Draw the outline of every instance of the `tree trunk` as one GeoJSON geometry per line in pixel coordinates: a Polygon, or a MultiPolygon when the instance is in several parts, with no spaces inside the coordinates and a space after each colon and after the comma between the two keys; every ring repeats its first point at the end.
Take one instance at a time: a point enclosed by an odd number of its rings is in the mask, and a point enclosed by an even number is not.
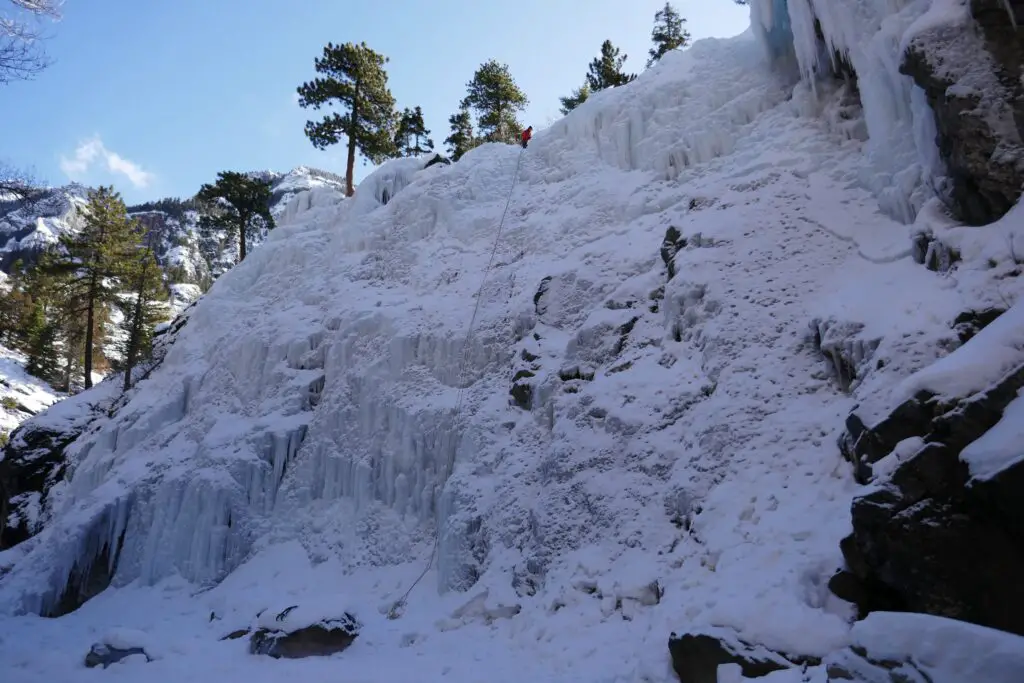
{"type": "Polygon", "coordinates": [[[353,177],[356,152],[356,145],[354,137],[349,136],[349,140],[346,167],[346,196],[350,197],[354,195],[353,177]]]}
{"type": "Polygon", "coordinates": [[[85,336],[84,379],[84,388],[88,389],[92,387],[92,378],[91,378],[93,362],[92,354],[94,341],[94,328],[97,284],[97,275],[94,273],[91,277],[88,296],[87,307],[87,324],[85,336]]]}
{"type": "Polygon", "coordinates": [[[245,259],[246,255],[246,227],[248,223],[248,214],[240,212],[239,219],[239,241],[240,250],[239,263],[245,259]]]}
{"type": "Polygon", "coordinates": [[[351,124],[349,129],[346,133],[348,138],[348,144],[346,168],[346,196],[351,197],[354,193],[353,175],[356,156],[356,137],[355,133],[358,125],[358,102],[360,86],[360,81],[357,79],[354,84],[354,93],[352,101],[351,124]]]}
{"type": "Polygon", "coordinates": [[[125,368],[123,391],[126,392],[131,388],[131,377],[138,353],[139,339],[141,335],[141,324],[143,304],[143,297],[142,292],[145,282],[144,275],[141,276],[135,304],[133,311],[133,318],[129,333],[129,337],[126,351],[125,368]]]}

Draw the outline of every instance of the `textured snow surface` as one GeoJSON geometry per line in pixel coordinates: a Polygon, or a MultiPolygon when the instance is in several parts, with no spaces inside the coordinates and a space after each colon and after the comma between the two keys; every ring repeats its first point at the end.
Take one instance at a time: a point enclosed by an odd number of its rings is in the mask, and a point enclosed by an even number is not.
{"type": "MultiPolygon", "coordinates": [[[[940,222],[934,211],[892,211],[925,202],[923,165],[895,198],[868,181],[887,164],[890,179],[928,157],[878,157],[873,146],[825,115],[844,95],[824,80],[811,87],[770,66],[752,33],[730,40],[705,40],[665,59],[628,86],[598,93],[563,120],[538,133],[525,153],[492,269],[481,287],[521,149],[490,143],[453,164],[418,170],[409,159],[387,164],[361,184],[351,202],[325,187],[298,194],[281,212],[279,229],[197,303],[161,367],[141,383],[114,417],[100,417],[69,450],[75,474],[53,499],[54,523],[22,548],[0,584],[0,605],[9,615],[50,605],[75,561],[125,533],[115,586],[64,619],[0,616],[0,658],[20,681],[78,680],[87,647],[111,627],[138,629],[159,640],[166,655],[156,662],[117,665],[124,679],[252,679],[362,680],[671,681],[667,634],[702,626],[732,627],[745,639],[798,654],[824,655],[848,643],[850,610],[827,592],[856,488],[834,442],[853,403],[894,387],[953,348],[955,315],[1020,295],[1012,280],[992,286],[1014,266],[1005,248],[978,261],[967,255],[955,277],[931,272],[910,260],[910,232],[940,222]],[[247,656],[245,641],[216,639],[251,624],[257,612],[296,604],[304,619],[350,610],[365,626],[353,647],[332,661],[281,662],[247,656]],[[857,378],[846,393],[815,343],[815,329],[839,352],[856,351],[857,378]],[[439,557],[395,621],[384,615],[427,565],[439,527],[439,557]],[[670,226],[679,232],[671,280],[659,252],[670,226]],[[508,395],[515,377],[533,386],[524,411],[508,395]],[[481,299],[473,335],[464,342],[479,290],[481,299]]],[[[912,92],[889,89],[908,113],[912,92]]]]}
{"type": "Polygon", "coordinates": [[[1024,640],[1021,636],[955,620],[921,614],[878,612],[870,615],[852,628],[852,644],[865,648],[872,659],[904,661],[910,659],[927,674],[934,683],[1018,683],[1024,673],[1024,640]]]}
{"type": "MultiPolygon", "coordinates": [[[[11,432],[23,421],[33,414],[41,412],[59,400],[62,396],[46,383],[26,373],[24,369],[27,360],[25,355],[0,345],[0,399],[6,403],[14,402],[14,407],[0,406],[0,431],[11,432]]],[[[4,291],[0,286],[0,297],[4,291]]]]}

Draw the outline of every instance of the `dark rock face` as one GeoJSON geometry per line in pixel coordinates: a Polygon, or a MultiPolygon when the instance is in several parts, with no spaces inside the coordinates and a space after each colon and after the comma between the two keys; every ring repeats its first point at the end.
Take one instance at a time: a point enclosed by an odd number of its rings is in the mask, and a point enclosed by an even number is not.
{"type": "Polygon", "coordinates": [[[145,656],[147,661],[152,661],[152,658],[146,653],[144,649],[139,647],[123,648],[117,648],[104,643],[97,643],[92,646],[84,661],[86,667],[91,668],[99,666],[105,668],[127,657],[134,655],[141,655],[145,656]]]}
{"type": "Polygon", "coordinates": [[[973,44],[979,39],[961,27],[944,27],[930,31],[912,44],[904,56],[901,72],[910,76],[925,92],[935,116],[939,149],[953,183],[952,194],[953,207],[961,220],[971,225],[983,225],[999,219],[1012,207],[1020,196],[1024,182],[1024,149],[1020,143],[1024,133],[1024,85],[1019,78],[1024,62],[1024,25],[1014,26],[1007,11],[1021,13],[1020,0],[971,0],[971,12],[993,66],[989,84],[976,83],[977,70],[985,68],[973,44]],[[959,82],[959,74],[970,74],[972,87],[949,89],[959,82]]]}
{"type": "Polygon", "coordinates": [[[65,469],[64,449],[79,435],[78,431],[60,432],[39,428],[29,422],[14,432],[10,441],[3,450],[3,457],[0,461],[0,550],[12,547],[28,539],[37,532],[33,519],[36,513],[29,510],[31,506],[39,507],[53,485],[63,477],[65,469]]]}
{"type": "Polygon", "coordinates": [[[1024,635],[1024,512],[1024,462],[1011,466],[987,480],[971,480],[967,465],[960,461],[960,452],[994,426],[1024,385],[1024,364],[1020,364],[989,389],[963,399],[942,403],[924,391],[895,409],[889,417],[869,429],[855,414],[850,416],[839,446],[845,456],[854,463],[856,478],[864,484],[872,479],[871,465],[892,451],[904,438],[919,437],[923,443],[918,452],[898,466],[882,487],[854,501],[852,511],[853,533],[840,544],[849,571],[834,578],[830,585],[839,597],[858,603],[862,614],[876,610],[921,612],[963,620],[1024,635]]]}
{"type": "Polygon", "coordinates": [[[452,163],[450,159],[439,154],[435,154],[435,156],[433,157],[425,164],[424,169],[434,165],[439,164],[449,165],[452,163]]]}
{"type": "Polygon", "coordinates": [[[276,658],[301,658],[315,656],[328,656],[343,651],[349,647],[358,635],[360,627],[358,622],[352,614],[345,613],[340,619],[328,620],[290,632],[262,628],[255,631],[250,638],[250,653],[270,656],[276,658]]]}
{"type": "Polygon", "coordinates": [[[739,664],[744,678],[757,678],[779,670],[806,665],[816,665],[820,662],[815,658],[784,655],[761,646],[752,645],[741,640],[733,633],[717,628],[714,635],[703,633],[677,635],[672,632],[668,645],[674,670],[682,683],[717,683],[717,667],[722,664],[739,664]]]}

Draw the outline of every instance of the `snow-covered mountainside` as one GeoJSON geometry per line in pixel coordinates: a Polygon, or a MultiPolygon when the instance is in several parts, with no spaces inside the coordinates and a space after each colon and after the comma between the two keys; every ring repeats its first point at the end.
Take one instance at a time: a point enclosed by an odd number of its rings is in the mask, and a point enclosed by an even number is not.
{"type": "Polygon", "coordinates": [[[79,680],[82,654],[108,628],[94,656],[125,656],[123,675],[160,681],[192,676],[270,681],[297,674],[312,680],[435,681],[713,681],[767,674],[773,683],[837,680],[1018,681],[1024,664],[1019,577],[1024,558],[1016,483],[1021,481],[1017,392],[1024,386],[1021,206],[984,228],[963,227],[942,206],[966,177],[950,177],[926,94],[899,71],[903,49],[964,20],[954,0],[836,3],[825,0],[757,0],[748,33],[669,54],[628,86],[602,91],[521,148],[488,143],[449,166],[410,158],[387,163],[361,184],[351,202],[324,188],[297,193],[263,246],[219,280],[174,328],[156,367],[121,398],[107,381],[30,421],[9,450],[36,466],[53,451],[26,442],[34,434],[61,435],[60,472],[18,517],[25,540],[0,554],[1,631],[0,658],[19,680],[79,680]],[[344,655],[323,661],[275,662],[251,655],[235,638],[251,635],[252,652],[273,650],[279,630],[299,632],[318,623],[342,623],[344,655]],[[970,605],[957,561],[982,575],[970,605]],[[920,563],[954,551],[944,574],[920,563]]]}
{"type": "Polygon", "coordinates": [[[24,367],[26,360],[22,354],[0,345],[0,436],[0,443],[4,443],[12,431],[25,419],[46,409],[60,398],[60,394],[44,382],[26,373],[24,367]]]}
{"type": "MultiPolygon", "coordinates": [[[[206,285],[234,265],[237,258],[237,246],[232,235],[201,236],[198,227],[199,216],[191,200],[165,199],[129,207],[130,213],[142,222],[155,238],[154,246],[161,263],[171,269],[179,284],[206,285]]],[[[0,203],[0,269],[8,270],[18,258],[28,262],[41,250],[56,243],[61,234],[79,229],[81,217],[79,211],[86,204],[88,188],[77,183],[41,192],[30,201],[10,201],[0,203]]],[[[277,218],[297,193],[315,188],[331,188],[342,194],[345,181],[335,174],[317,169],[301,166],[287,173],[264,171],[251,174],[272,181],[271,213],[277,218]]],[[[266,235],[256,235],[252,246],[262,242],[266,235]]]]}

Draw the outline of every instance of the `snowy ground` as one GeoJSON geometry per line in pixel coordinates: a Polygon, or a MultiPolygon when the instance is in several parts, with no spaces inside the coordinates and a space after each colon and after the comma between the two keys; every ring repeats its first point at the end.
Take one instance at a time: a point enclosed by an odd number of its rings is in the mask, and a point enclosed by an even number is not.
{"type": "MultiPolygon", "coordinates": [[[[960,311],[1018,297],[1012,281],[991,285],[1014,264],[994,247],[969,251],[955,277],[928,271],[910,259],[910,234],[936,218],[923,211],[918,226],[901,225],[879,211],[879,199],[862,186],[873,159],[820,109],[840,101],[837,93],[809,91],[767,71],[759,45],[749,36],[701,42],[622,89],[600,93],[551,129],[538,132],[521,161],[519,180],[485,285],[465,369],[459,355],[520,152],[513,146],[484,145],[451,167],[434,166],[413,177],[397,165],[363,184],[351,202],[316,193],[298,196],[264,246],[220,280],[200,303],[164,362],[115,419],[99,421],[94,434],[71,450],[77,475],[54,503],[60,513],[0,583],[0,602],[15,612],[23,596],[45,599],[46,567],[69,568],[68,542],[137,493],[127,529],[119,584],[63,619],[0,616],[0,656],[6,681],[178,680],[431,681],[671,682],[667,635],[703,625],[731,626],[751,641],[801,654],[823,655],[848,642],[850,610],[830,596],[824,583],[837,567],[855,485],[834,441],[855,401],[881,396],[953,347],[952,320],[960,311]],[[350,650],[329,660],[278,661],[247,655],[245,640],[217,641],[261,611],[290,605],[347,606],[366,626],[350,650]],[[80,663],[91,644],[115,628],[135,629],[158,660],[125,662],[95,675],[80,663]],[[841,348],[866,348],[849,394],[812,344],[812,325],[836,337],[841,348]],[[395,621],[383,614],[427,565],[438,507],[443,521],[440,557],[395,621]],[[670,281],[658,251],[670,225],[686,238],[670,281]],[[514,371],[533,372],[532,410],[509,405],[514,371]],[[485,590],[484,608],[453,619],[454,610],[485,590]],[[467,427],[459,440],[450,413],[461,398],[467,427]],[[521,604],[519,615],[487,620],[498,605],[521,604]],[[657,605],[639,598],[654,580],[664,592],[657,605]],[[443,495],[437,485],[451,457],[456,465],[443,495]],[[538,582],[535,595],[515,593],[526,577],[538,582]],[[390,203],[378,205],[386,175],[390,203]]],[[[786,672],[763,680],[800,680],[786,672]]]]}
{"type": "Polygon", "coordinates": [[[22,422],[34,414],[41,412],[62,397],[44,382],[30,375],[24,371],[26,359],[23,354],[0,345],[0,400],[4,405],[0,406],[0,432],[10,433],[22,422]]]}

